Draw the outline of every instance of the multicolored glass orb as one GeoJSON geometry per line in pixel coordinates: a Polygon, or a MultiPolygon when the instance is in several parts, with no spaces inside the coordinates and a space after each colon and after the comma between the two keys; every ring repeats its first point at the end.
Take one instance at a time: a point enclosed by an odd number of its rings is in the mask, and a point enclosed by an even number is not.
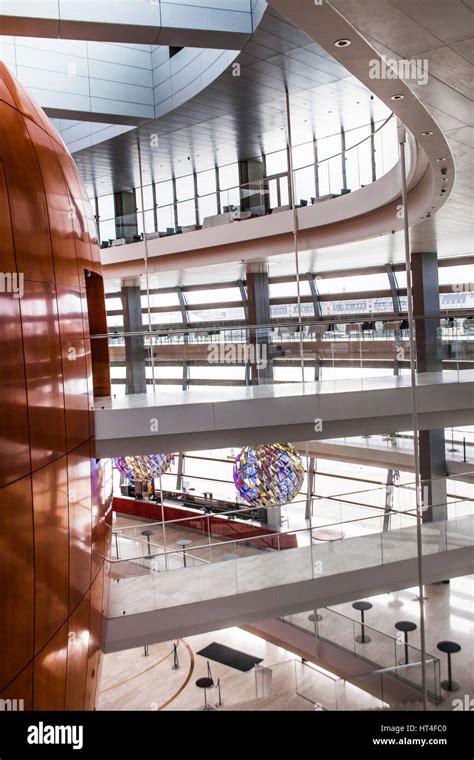
{"type": "Polygon", "coordinates": [[[244,447],[236,457],[233,471],[234,481],[237,490],[244,501],[253,506],[270,507],[281,505],[292,501],[301,490],[304,479],[304,468],[301,458],[292,444],[268,444],[254,447],[250,446],[244,447]]]}
{"type": "Polygon", "coordinates": [[[166,454],[160,454],[156,455],[146,455],[123,457],[117,457],[113,460],[115,465],[122,475],[133,481],[145,482],[161,475],[168,470],[173,459],[172,455],[166,454]]]}

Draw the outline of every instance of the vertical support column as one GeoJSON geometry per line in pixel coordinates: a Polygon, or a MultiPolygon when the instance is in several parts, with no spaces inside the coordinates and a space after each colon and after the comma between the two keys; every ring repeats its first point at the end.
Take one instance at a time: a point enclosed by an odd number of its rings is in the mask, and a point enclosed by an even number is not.
{"type": "Polygon", "coordinates": [[[260,328],[259,325],[270,325],[270,307],[268,273],[267,264],[258,262],[247,266],[247,284],[248,318],[249,324],[258,326],[249,330],[250,345],[253,347],[251,367],[252,385],[273,382],[273,364],[270,352],[271,348],[270,341],[270,327],[260,328]]]}
{"type": "MultiPolygon", "coordinates": [[[[126,394],[146,393],[146,377],[144,336],[143,334],[125,337],[126,385],[126,394]]],[[[143,333],[140,280],[138,276],[122,280],[121,292],[124,320],[124,333],[143,333]]]]}
{"type": "Polygon", "coordinates": [[[115,220],[116,234],[117,238],[133,238],[134,235],[138,235],[138,226],[136,200],[134,191],[123,191],[114,193],[115,220]]]}
{"type": "MultiPolygon", "coordinates": [[[[391,293],[393,313],[396,315],[400,314],[401,309],[398,286],[397,280],[393,265],[389,264],[385,264],[385,269],[388,277],[391,293]]],[[[400,363],[395,353],[394,362],[394,376],[400,376],[400,363]]]]}
{"type": "Polygon", "coordinates": [[[311,521],[312,515],[312,498],[314,490],[315,468],[316,461],[315,458],[310,456],[311,457],[307,457],[307,493],[305,515],[305,520],[311,521]]]}
{"type": "MultiPolygon", "coordinates": [[[[188,317],[186,300],[183,292],[181,286],[176,286],[176,290],[180,306],[183,325],[187,326],[189,322],[188,317]]],[[[182,390],[187,390],[189,386],[189,360],[185,357],[182,370],[182,390]]],[[[185,344],[189,343],[189,333],[185,332],[184,335],[184,342],[185,344]]]]}
{"type": "MultiPolygon", "coordinates": [[[[436,251],[412,254],[413,301],[416,325],[416,350],[417,372],[437,372],[442,370],[442,347],[438,337],[438,331],[440,324],[438,261],[436,251]]],[[[421,482],[424,506],[430,505],[423,513],[424,522],[446,519],[447,515],[446,496],[446,466],[444,429],[419,431],[419,449],[421,482]]]]}
{"type": "Polygon", "coordinates": [[[394,469],[388,469],[387,473],[385,503],[383,523],[383,532],[390,530],[390,513],[393,508],[393,499],[394,469]]]}

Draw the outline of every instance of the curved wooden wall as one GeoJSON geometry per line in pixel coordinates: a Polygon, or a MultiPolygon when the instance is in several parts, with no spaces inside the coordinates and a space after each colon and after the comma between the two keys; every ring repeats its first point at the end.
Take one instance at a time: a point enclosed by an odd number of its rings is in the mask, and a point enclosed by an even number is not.
{"type": "Polygon", "coordinates": [[[0,62],[0,316],[0,698],[24,700],[25,709],[93,709],[100,661],[99,646],[105,601],[103,558],[107,548],[110,505],[107,463],[95,461],[93,421],[93,382],[85,279],[87,270],[100,274],[100,260],[94,221],[83,184],[71,157],[52,124],[0,62]],[[24,276],[24,294],[16,298],[5,274],[24,276]]]}

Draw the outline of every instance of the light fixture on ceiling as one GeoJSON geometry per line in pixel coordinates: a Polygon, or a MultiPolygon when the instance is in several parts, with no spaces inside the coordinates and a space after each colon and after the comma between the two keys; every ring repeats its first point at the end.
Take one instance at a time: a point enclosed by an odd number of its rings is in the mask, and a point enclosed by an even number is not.
{"type": "Polygon", "coordinates": [[[334,43],[335,47],[342,48],[349,46],[351,44],[351,40],[346,38],[341,38],[343,39],[339,39],[334,43]]]}
{"type": "Polygon", "coordinates": [[[439,157],[435,160],[438,162],[441,162],[446,160],[447,159],[443,157],[439,157]]]}
{"type": "Polygon", "coordinates": [[[422,132],[422,136],[429,136],[433,135],[433,131],[427,130],[422,132]]]}
{"type": "Polygon", "coordinates": [[[391,100],[396,101],[403,99],[404,99],[404,95],[402,94],[396,94],[392,96],[391,95],[391,100]]]}

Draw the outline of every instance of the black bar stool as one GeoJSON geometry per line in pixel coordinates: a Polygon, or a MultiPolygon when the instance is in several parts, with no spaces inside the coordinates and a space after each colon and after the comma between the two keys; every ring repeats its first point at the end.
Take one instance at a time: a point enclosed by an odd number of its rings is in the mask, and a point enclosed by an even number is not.
{"type": "Polygon", "coordinates": [[[150,529],[147,529],[143,531],[142,530],[141,535],[146,536],[147,540],[148,555],[151,555],[150,542],[150,538],[153,534],[154,536],[154,531],[150,529]]]}
{"type": "Polygon", "coordinates": [[[202,677],[197,679],[195,683],[196,686],[204,690],[204,705],[203,710],[212,710],[212,707],[208,705],[207,698],[207,689],[213,687],[213,679],[208,677],[202,677]]]}
{"type": "Polygon", "coordinates": [[[394,625],[395,629],[404,633],[405,660],[405,662],[400,664],[409,664],[408,638],[408,632],[414,631],[417,629],[417,625],[411,621],[399,621],[394,625]]]}
{"type": "Polygon", "coordinates": [[[461,650],[461,646],[457,643],[452,641],[439,641],[436,647],[441,651],[447,654],[448,675],[448,679],[441,682],[441,686],[444,690],[451,691],[456,691],[460,688],[458,683],[452,680],[451,659],[451,655],[461,650]]]}
{"type": "Polygon", "coordinates": [[[355,637],[355,640],[359,643],[368,643],[372,640],[370,637],[365,635],[364,616],[364,612],[369,610],[373,607],[372,603],[365,601],[357,601],[352,604],[352,607],[356,610],[360,611],[361,615],[361,635],[355,637]]]}

